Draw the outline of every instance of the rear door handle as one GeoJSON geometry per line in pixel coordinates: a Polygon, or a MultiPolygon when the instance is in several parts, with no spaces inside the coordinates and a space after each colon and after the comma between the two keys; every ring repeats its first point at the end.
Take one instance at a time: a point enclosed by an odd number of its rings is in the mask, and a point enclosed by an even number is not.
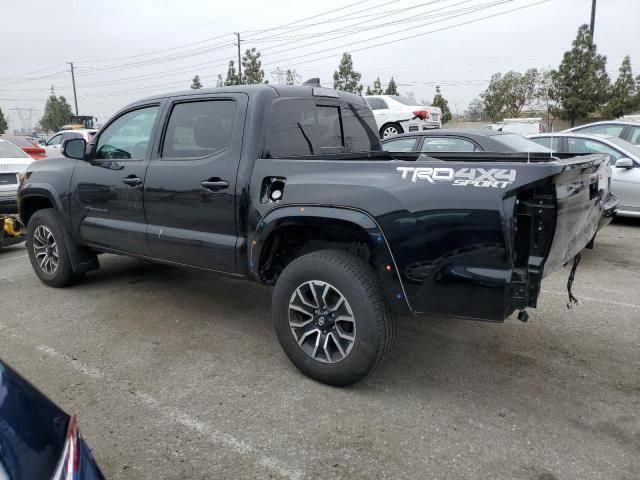
{"type": "Polygon", "coordinates": [[[123,183],[131,187],[135,187],[140,185],[144,182],[140,178],[134,175],[129,176],[122,179],[122,183],[123,183]]]}
{"type": "Polygon", "coordinates": [[[200,183],[203,188],[212,192],[217,192],[221,190],[227,189],[229,187],[229,183],[227,181],[217,178],[211,178],[200,183]]]}

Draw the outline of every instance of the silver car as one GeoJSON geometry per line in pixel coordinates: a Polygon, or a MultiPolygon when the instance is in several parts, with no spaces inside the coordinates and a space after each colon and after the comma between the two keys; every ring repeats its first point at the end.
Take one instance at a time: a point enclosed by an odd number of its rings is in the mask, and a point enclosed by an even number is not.
{"type": "Polygon", "coordinates": [[[17,199],[18,177],[20,173],[24,172],[29,164],[34,161],[31,157],[22,150],[11,143],[7,141],[0,139],[0,214],[13,214],[17,213],[17,199]]]}
{"type": "Polygon", "coordinates": [[[613,171],[611,190],[621,199],[616,213],[621,216],[640,217],[640,147],[616,136],[601,134],[595,134],[589,135],[575,132],[552,133],[528,136],[531,140],[543,146],[551,148],[554,152],[565,153],[607,153],[610,157],[613,171]]]}
{"type": "Polygon", "coordinates": [[[623,119],[618,120],[602,121],[574,127],[563,131],[562,133],[576,133],[589,135],[598,134],[610,135],[618,137],[628,141],[636,145],[640,145],[640,122],[627,120],[623,119]]]}

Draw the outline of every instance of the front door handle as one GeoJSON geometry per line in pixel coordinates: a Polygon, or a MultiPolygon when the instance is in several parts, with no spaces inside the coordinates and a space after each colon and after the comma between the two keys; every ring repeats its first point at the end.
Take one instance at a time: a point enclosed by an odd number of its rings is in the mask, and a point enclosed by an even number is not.
{"type": "Polygon", "coordinates": [[[221,190],[227,189],[229,187],[229,183],[226,181],[221,179],[217,178],[211,178],[200,183],[203,188],[212,192],[217,192],[221,190]]]}
{"type": "Polygon", "coordinates": [[[129,176],[122,179],[122,183],[123,183],[131,187],[135,187],[140,185],[144,182],[140,178],[134,175],[129,176]]]}

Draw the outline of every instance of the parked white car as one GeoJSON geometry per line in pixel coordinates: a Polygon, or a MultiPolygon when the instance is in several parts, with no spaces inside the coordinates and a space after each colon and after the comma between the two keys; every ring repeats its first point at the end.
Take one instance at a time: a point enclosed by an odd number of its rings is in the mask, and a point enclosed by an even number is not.
{"type": "Polygon", "coordinates": [[[411,100],[405,97],[389,95],[374,95],[363,97],[372,110],[378,127],[380,137],[384,138],[402,133],[414,132],[436,128],[441,128],[441,112],[440,108],[421,105],[416,105],[417,102],[411,100]]]}
{"type": "Polygon", "coordinates": [[[19,182],[19,175],[26,170],[27,166],[35,160],[19,148],[7,141],[0,139],[0,214],[13,214],[17,213],[17,190],[19,182]]]}
{"type": "Polygon", "coordinates": [[[632,143],[640,146],[640,116],[637,116],[639,120],[633,120],[636,116],[630,115],[618,120],[596,122],[571,128],[563,132],[572,132],[584,134],[602,134],[616,136],[632,143]]]}
{"type": "Polygon", "coordinates": [[[534,134],[546,133],[542,118],[536,117],[530,118],[508,118],[503,120],[501,129],[500,130],[504,132],[510,132],[519,134],[523,136],[534,134]]]}
{"type": "Polygon", "coordinates": [[[77,129],[75,130],[65,130],[58,132],[50,137],[44,146],[48,157],[62,157],[61,148],[64,141],[75,138],[82,138],[89,144],[98,129],[77,129]]]}

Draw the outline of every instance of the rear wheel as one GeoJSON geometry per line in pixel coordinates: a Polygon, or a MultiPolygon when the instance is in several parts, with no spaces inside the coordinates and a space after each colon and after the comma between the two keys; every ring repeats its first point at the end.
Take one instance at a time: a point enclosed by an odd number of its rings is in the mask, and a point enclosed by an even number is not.
{"type": "Polygon", "coordinates": [[[395,123],[391,123],[385,125],[381,128],[380,133],[381,138],[385,138],[403,133],[403,129],[402,128],[399,124],[395,123]]]}
{"type": "Polygon", "coordinates": [[[331,385],[349,385],[361,380],[374,370],[390,350],[395,332],[395,319],[386,302],[378,279],[371,267],[359,257],[343,251],[323,250],[302,256],[287,266],[278,279],[273,294],[272,311],[279,340],[284,351],[297,368],[312,378],[331,385]]]}
{"type": "Polygon", "coordinates": [[[29,221],[27,231],[27,245],[29,257],[34,271],[43,283],[53,287],[64,287],[77,281],[83,275],[74,273],[66,246],[66,233],[58,215],[53,209],[42,209],[32,215],[29,221]]]}

